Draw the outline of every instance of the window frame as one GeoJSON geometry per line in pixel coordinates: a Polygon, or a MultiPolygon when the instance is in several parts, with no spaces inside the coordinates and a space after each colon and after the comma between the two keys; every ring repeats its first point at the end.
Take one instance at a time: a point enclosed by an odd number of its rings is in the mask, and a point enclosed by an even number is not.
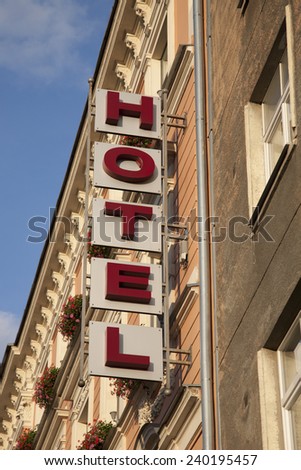
{"type": "Polygon", "coordinates": [[[272,140],[276,130],[280,123],[282,126],[282,142],[283,146],[281,151],[279,153],[277,160],[278,161],[285,146],[291,144],[292,140],[292,130],[290,115],[290,109],[291,105],[290,100],[290,79],[287,59],[286,62],[286,68],[282,58],[288,54],[287,47],[287,43],[275,72],[270,81],[269,86],[261,103],[262,115],[263,143],[265,172],[266,182],[267,182],[272,174],[277,162],[272,163],[272,140]],[[277,74],[279,75],[280,95],[276,108],[271,118],[267,124],[266,122],[266,111],[269,105],[265,103],[265,98],[269,90],[269,88],[277,74]],[[288,78],[285,80],[285,76],[288,78]]]}
{"type": "Polygon", "coordinates": [[[294,428],[292,416],[292,408],[296,402],[301,396],[301,370],[297,371],[291,383],[286,387],[284,356],[291,339],[295,331],[299,329],[299,344],[301,341],[301,310],[292,325],[280,345],[277,351],[278,372],[279,380],[279,386],[281,406],[283,426],[283,435],[285,448],[289,450],[293,450],[297,448],[295,443],[294,428]]]}

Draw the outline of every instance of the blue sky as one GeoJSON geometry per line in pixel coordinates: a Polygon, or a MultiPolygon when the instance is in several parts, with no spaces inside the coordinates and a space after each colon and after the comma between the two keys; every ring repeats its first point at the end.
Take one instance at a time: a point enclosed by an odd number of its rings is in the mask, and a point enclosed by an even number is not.
{"type": "Polygon", "coordinates": [[[0,363],[7,343],[14,341],[24,310],[38,263],[43,244],[26,242],[31,233],[28,227],[29,218],[37,215],[49,218],[49,208],[55,207],[85,103],[88,89],[88,78],[93,75],[104,32],[112,9],[113,0],[0,0],[0,118],[1,146],[0,169],[1,180],[0,191],[2,226],[0,232],[0,363]]]}

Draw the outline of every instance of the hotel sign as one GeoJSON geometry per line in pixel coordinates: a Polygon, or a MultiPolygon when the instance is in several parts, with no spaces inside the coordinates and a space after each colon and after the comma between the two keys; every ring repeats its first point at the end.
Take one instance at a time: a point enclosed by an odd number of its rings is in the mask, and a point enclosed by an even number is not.
{"type": "MultiPolygon", "coordinates": [[[[95,375],[161,381],[163,374],[162,329],[96,322],[90,322],[89,361],[90,374],[95,375]]],[[[160,265],[138,263],[92,257],[91,267],[90,306],[94,308],[154,315],[162,315],[162,269],[160,265]]],[[[92,244],[150,252],[162,252],[161,232],[162,210],[160,206],[105,199],[95,198],[92,205],[93,225],[92,244]]],[[[161,195],[161,151],[152,149],[103,143],[97,142],[95,146],[94,161],[94,185],[124,191],[134,191],[161,195]]],[[[161,123],[161,99],[106,90],[96,90],[96,102],[95,131],[143,137],[151,139],[159,139],[161,123]]]]}
{"type": "Polygon", "coordinates": [[[114,133],[122,135],[127,135],[144,137],[156,139],[160,139],[161,133],[161,100],[157,97],[142,96],[135,94],[98,89],[96,92],[96,103],[95,130],[101,132],[114,133]]]}
{"type": "Polygon", "coordinates": [[[118,377],[156,381],[162,381],[163,375],[162,346],[162,330],[159,328],[151,328],[140,326],[135,326],[112,323],[92,322],[89,323],[90,332],[89,349],[89,374],[108,377],[118,377]]]}
{"type": "Polygon", "coordinates": [[[90,306],[96,308],[156,315],[162,315],[162,288],[161,265],[133,263],[101,258],[92,258],[91,263],[91,277],[90,300],[90,306]]]}

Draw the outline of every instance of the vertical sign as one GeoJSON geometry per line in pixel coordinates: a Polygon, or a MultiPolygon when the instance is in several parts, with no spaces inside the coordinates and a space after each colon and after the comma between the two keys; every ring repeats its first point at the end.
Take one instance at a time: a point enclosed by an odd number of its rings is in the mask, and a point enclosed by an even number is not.
{"type": "MultiPolygon", "coordinates": [[[[90,374],[94,375],[162,381],[163,373],[162,329],[96,322],[90,322],[89,361],[90,374]]],[[[123,262],[109,259],[91,258],[91,269],[90,307],[96,308],[156,315],[162,315],[162,269],[160,265],[123,262]]],[[[95,198],[93,202],[93,232],[92,243],[100,245],[136,250],[161,252],[161,221],[162,211],[161,206],[100,199],[95,198]]],[[[161,152],[158,150],[100,143],[95,143],[94,174],[94,185],[126,191],[135,191],[161,195],[161,152]]],[[[150,97],[105,90],[96,90],[96,102],[95,131],[135,136],[152,139],[159,139],[161,128],[161,103],[159,98],[150,97]]]]}

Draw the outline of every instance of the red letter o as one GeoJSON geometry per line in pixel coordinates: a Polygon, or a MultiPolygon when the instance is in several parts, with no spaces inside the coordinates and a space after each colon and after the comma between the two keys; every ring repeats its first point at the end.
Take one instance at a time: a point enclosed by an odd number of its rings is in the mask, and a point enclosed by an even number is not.
{"type": "Polygon", "coordinates": [[[155,163],[151,156],[139,149],[118,147],[109,150],[105,153],[103,161],[103,167],[106,173],[115,179],[126,182],[133,183],[138,183],[145,182],[153,176],[155,169],[155,163]],[[127,160],[136,162],[140,169],[136,170],[130,170],[124,169],[119,166],[121,162],[127,160]]]}

